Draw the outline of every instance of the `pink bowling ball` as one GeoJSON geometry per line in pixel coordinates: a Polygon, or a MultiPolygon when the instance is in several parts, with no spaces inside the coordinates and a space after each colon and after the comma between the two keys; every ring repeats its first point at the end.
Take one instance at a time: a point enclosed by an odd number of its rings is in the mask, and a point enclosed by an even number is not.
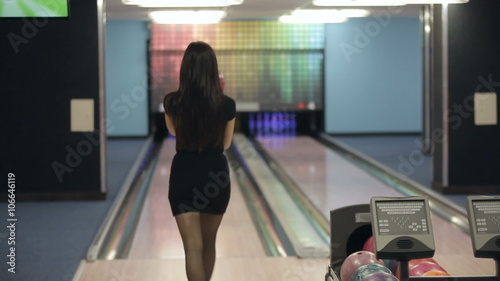
{"type": "Polygon", "coordinates": [[[346,258],[342,264],[340,273],[342,281],[349,281],[354,272],[360,267],[364,265],[369,264],[375,263],[377,264],[384,265],[384,261],[377,259],[374,253],[367,251],[358,251],[353,253],[346,258]]]}
{"type": "Polygon", "coordinates": [[[421,276],[425,273],[429,271],[434,270],[442,271],[446,272],[446,270],[436,263],[424,261],[425,262],[421,262],[416,265],[415,265],[409,269],[409,276],[421,276]]]}
{"type": "Polygon", "coordinates": [[[364,251],[368,251],[374,253],[376,252],[375,247],[374,237],[372,236],[370,236],[366,241],[362,249],[364,251]]]}

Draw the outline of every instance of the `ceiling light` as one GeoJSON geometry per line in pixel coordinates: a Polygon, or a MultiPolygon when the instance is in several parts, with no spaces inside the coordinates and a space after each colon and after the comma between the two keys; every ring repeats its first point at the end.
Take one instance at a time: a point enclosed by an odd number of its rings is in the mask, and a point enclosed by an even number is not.
{"type": "Polygon", "coordinates": [[[345,22],[349,19],[348,18],[342,17],[330,17],[326,18],[316,17],[303,17],[287,15],[286,15],[279,17],[279,21],[283,23],[341,23],[345,22]]]}
{"type": "Polygon", "coordinates": [[[346,17],[350,17],[348,18],[355,17],[367,17],[370,15],[370,11],[363,9],[340,9],[342,10],[338,10],[338,13],[346,17]]]}
{"type": "Polygon", "coordinates": [[[340,10],[326,9],[312,10],[314,9],[299,9],[294,11],[289,15],[283,15],[279,20],[286,23],[339,23],[346,22],[348,18],[355,17],[366,17],[370,15],[370,13],[368,10],[358,9],[344,9],[340,10]]]}
{"type": "Polygon", "coordinates": [[[468,3],[470,0],[313,0],[313,4],[317,6],[378,6],[402,6],[410,4],[447,4],[468,3]]]}
{"type": "Polygon", "coordinates": [[[408,4],[460,4],[467,3],[470,1],[468,0],[406,0],[405,2],[408,4]]]}
{"type": "Polygon", "coordinates": [[[202,11],[155,11],[150,13],[149,15],[153,22],[161,24],[212,24],[220,22],[222,18],[226,17],[226,12],[219,10],[206,10],[202,11]]]}
{"type": "Polygon", "coordinates": [[[367,10],[359,9],[344,9],[340,10],[330,9],[322,9],[318,10],[310,9],[298,9],[300,10],[295,10],[290,14],[293,16],[316,17],[314,16],[323,17],[336,17],[340,16],[341,17],[366,17],[371,13],[367,10]]]}
{"type": "Polygon", "coordinates": [[[347,17],[344,16],[339,13],[338,14],[338,10],[295,10],[289,15],[284,15],[279,18],[279,21],[285,23],[341,23],[347,21],[347,17]]]}
{"type": "Polygon", "coordinates": [[[406,1],[402,0],[313,0],[313,4],[317,6],[402,6],[406,4],[406,1]]]}
{"type": "Polygon", "coordinates": [[[234,5],[239,5],[243,3],[243,0],[122,0],[122,3],[126,5],[136,5],[142,7],[224,7],[234,5]]]}

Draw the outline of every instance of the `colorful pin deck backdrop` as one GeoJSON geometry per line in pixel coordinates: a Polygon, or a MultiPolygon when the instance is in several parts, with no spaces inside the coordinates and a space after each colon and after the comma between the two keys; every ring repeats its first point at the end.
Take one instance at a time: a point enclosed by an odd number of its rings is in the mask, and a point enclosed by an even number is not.
{"type": "Polygon", "coordinates": [[[291,111],[305,109],[313,105],[315,109],[322,109],[324,44],[324,24],[285,24],[274,21],[230,21],[212,25],[169,25],[153,24],[151,30],[151,44],[152,102],[153,110],[157,111],[165,94],[178,88],[180,64],[184,50],[192,41],[204,41],[211,45],[216,52],[220,69],[225,79],[225,93],[234,98],[239,103],[258,103],[261,110],[291,111]]]}

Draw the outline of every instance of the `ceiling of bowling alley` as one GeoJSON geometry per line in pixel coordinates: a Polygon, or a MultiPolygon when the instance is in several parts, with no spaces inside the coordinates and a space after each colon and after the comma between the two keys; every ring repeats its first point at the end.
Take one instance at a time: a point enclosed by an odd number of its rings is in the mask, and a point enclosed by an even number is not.
{"type": "MultiPolygon", "coordinates": [[[[246,0],[240,5],[227,7],[226,9],[227,15],[226,20],[253,20],[276,19],[282,15],[290,12],[298,8],[317,9],[321,7],[312,6],[312,0],[246,0]]],[[[148,19],[148,12],[156,10],[152,8],[141,8],[134,6],[124,5],[121,0],[106,0],[106,11],[108,19],[148,19]]],[[[408,5],[403,8],[401,12],[396,15],[400,16],[418,16],[421,8],[420,5],[408,5]]],[[[388,10],[384,7],[377,8],[371,8],[372,12],[379,10],[388,10]]]]}

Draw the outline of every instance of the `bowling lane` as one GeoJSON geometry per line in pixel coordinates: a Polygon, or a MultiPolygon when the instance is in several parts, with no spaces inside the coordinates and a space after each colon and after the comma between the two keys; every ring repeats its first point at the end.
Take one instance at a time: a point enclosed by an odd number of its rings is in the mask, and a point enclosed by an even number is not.
{"type": "MultiPolygon", "coordinates": [[[[268,153],[287,173],[321,212],[329,219],[329,210],[355,204],[368,204],[372,196],[404,196],[404,195],[378,180],[340,155],[311,138],[306,136],[290,137],[277,136],[261,137],[257,139],[268,153]]],[[[453,275],[460,276],[495,275],[495,265],[493,261],[488,259],[477,259],[473,257],[470,237],[433,213],[432,218],[436,250],[435,259],[453,275]]]]}
{"type": "MultiPolygon", "coordinates": [[[[148,195],[145,201],[128,259],[154,259],[183,258],[184,256],[181,237],[178,232],[175,220],[171,213],[168,197],[168,182],[171,162],[175,152],[175,139],[167,138],[163,143],[160,153],[159,160],[152,179],[148,195]]],[[[217,257],[265,257],[266,255],[239,188],[237,180],[231,175],[232,192],[231,199],[227,212],[222,222],[218,235],[217,257]]]]}
{"type": "Polygon", "coordinates": [[[367,204],[372,196],[403,196],[399,192],[375,179],[369,174],[330,149],[324,146],[312,138],[299,136],[300,137],[259,137],[258,141],[267,151],[285,170],[314,204],[328,219],[330,210],[356,204],[367,204]]]}

